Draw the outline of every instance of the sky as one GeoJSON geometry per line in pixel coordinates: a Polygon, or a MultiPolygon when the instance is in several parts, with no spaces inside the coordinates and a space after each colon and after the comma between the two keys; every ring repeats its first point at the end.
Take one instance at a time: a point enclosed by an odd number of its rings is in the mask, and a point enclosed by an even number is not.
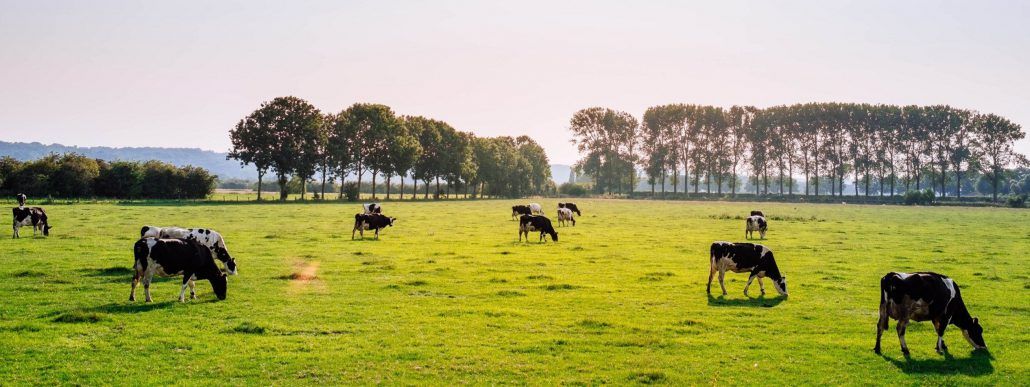
{"type": "MultiPolygon", "coordinates": [[[[304,98],[324,112],[339,112],[357,101],[389,104],[397,114],[430,116],[481,136],[530,135],[544,146],[552,163],[573,164],[579,157],[568,130],[568,121],[576,110],[599,105],[628,112],[639,118],[647,107],[670,103],[767,106],[808,102],[857,102],[903,104],[944,104],[1002,115],[1029,130],[1030,117],[1030,2],[1018,1],[422,1],[0,1],[0,140],[87,146],[163,146],[228,151],[231,126],[269,99],[289,95],[304,98]]],[[[1030,155],[1030,139],[1017,144],[1018,151],[1030,155]]]]}

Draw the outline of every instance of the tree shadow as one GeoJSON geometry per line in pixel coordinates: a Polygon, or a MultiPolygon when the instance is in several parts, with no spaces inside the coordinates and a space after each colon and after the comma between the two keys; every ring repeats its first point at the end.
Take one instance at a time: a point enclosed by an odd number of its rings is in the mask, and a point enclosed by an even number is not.
{"type": "Polygon", "coordinates": [[[762,307],[775,307],[787,299],[787,297],[779,296],[768,298],[763,294],[756,298],[744,298],[740,299],[736,298],[726,298],[726,296],[714,296],[709,293],[707,297],[709,306],[731,306],[762,307]]]}
{"type": "Polygon", "coordinates": [[[941,358],[914,360],[909,357],[901,359],[896,359],[881,355],[886,360],[906,374],[930,374],[980,376],[994,373],[994,368],[992,362],[994,358],[987,350],[973,350],[968,358],[956,358],[947,353],[941,358]]]}

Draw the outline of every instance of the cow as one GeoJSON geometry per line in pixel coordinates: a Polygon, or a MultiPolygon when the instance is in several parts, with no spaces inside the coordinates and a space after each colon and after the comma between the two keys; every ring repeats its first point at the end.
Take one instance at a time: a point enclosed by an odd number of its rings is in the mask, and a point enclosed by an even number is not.
{"type": "Polygon", "coordinates": [[[48,223],[48,219],[44,209],[40,207],[28,207],[21,206],[12,208],[13,218],[13,234],[12,238],[20,238],[20,234],[19,229],[24,226],[32,226],[34,237],[38,231],[41,231],[44,236],[49,236],[49,232],[52,227],[48,223]]]}
{"type": "Polygon", "coordinates": [[[581,213],[576,204],[572,203],[558,203],[558,208],[567,208],[575,212],[577,216],[581,216],[581,213]]]}
{"type": "Polygon", "coordinates": [[[380,230],[387,227],[392,227],[396,219],[393,217],[388,217],[381,214],[356,214],[354,227],[352,231],[352,241],[354,238],[354,233],[355,231],[359,232],[362,239],[364,239],[363,232],[366,230],[375,230],[375,235],[374,239],[378,240],[380,230]]]}
{"type": "Polygon", "coordinates": [[[528,205],[532,212],[532,214],[535,214],[544,215],[543,207],[540,204],[536,203],[531,203],[528,205]]]}
{"type": "Polygon", "coordinates": [[[18,202],[18,206],[20,207],[24,207],[26,203],[27,199],[26,195],[22,193],[20,193],[16,195],[16,197],[18,202]]]}
{"type": "Polygon", "coordinates": [[[899,337],[902,352],[906,357],[910,354],[905,339],[906,328],[910,321],[932,321],[938,337],[935,350],[942,355],[948,350],[943,339],[944,331],[950,323],[963,331],[965,337],[975,350],[987,349],[983,337],[983,329],[977,317],[971,317],[961,297],[959,286],[949,277],[932,272],[900,273],[891,272],[881,278],[881,294],[876,342],[874,353],[881,354],[881,334],[890,327],[888,317],[898,321],[896,329],[899,337]]]}
{"type": "Polygon", "coordinates": [[[382,208],[380,204],[376,203],[365,203],[367,204],[363,204],[364,215],[365,214],[381,214],[382,212],[382,208]]]}
{"type": "Polygon", "coordinates": [[[558,208],[558,223],[560,227],[566,224],[571,221],[573,227],[576,223],[573,212],[570,208],[558,208]]]}
{"type": "Polygon", "coordinates": [[[746,218],[746,224],[745,239],[753,239],[753,235],[754,231],[759,231],[761,239],[765,239],[765,235],[767,230],[768,225],[766,219],[762,216],[758,215],[754,215],[746,218]]]}
{"type": "Polygon", "coordinates": [[[778,293],[784,296],[788,295],[787,291],[786,280],[777,267],[772,251],[760,244],[722,242],[718,241],[711,244],[710,251],[710,273],[708,281],[707,292],[711,295],[711,285],[714,274],[719,272],[719,282],[724,297],[727,293],[724,283],[724,276],[726,271],[731,271],[736,273],[749,272],[749,277],[743,293],[748,297],[748,289],[754,279],[757,278],[762,294],[765,294],[764,285],[762,281],[762,277],[769,277],[778,293]]]}
{"type": "Polygon", "coordinates": [[[516,220],[519,215],[531,215],[532,211],[528,205],[516,205],[512,207],[512,218],[516,220]]]}
{"type": "Polygon", "coordinates": [[[206,246],[211,250],[217,260],[221,261],[226,272],[232,275],[237,275],[237,266],[233,257],[229,254],[223,237],[217,232],[211,229],[199,228],[191,228],[143,226],[140,232],[140,237],[145,238],[150,237],[164,239],[182,239],[193,240],[206,246]]]}
{"type": "Polygon", "coordinates": [[[521,243],[523,234],[525,234],[527,243],[529,240],[528,236],[530,231],[540,231],[540,237],[539,242],[544,242],[544,235],[549,234],[554,242],[558,242],[558,234],[553,227],[551,221],[544,216],[536,215],[521,215],[519,221],[520,221],[519,230],[519,240],[521,243]]]}
{"type": "Polygon", "coordinates": [[[760,210],[753,210],[751,211],[750,212],[750,216],[758,216],[765,217],[764,213],[760,210]]]}
{"type": "Polygon", "coordinates": [[[135,291],[139,282],[143,283],[145,295],[145,302],[152,302],[150,291],[150,285],[155,274],[164,277],[183,276],[179,298],[179,302],[185,302],[185,291],[189,286],[191,299],[196,299],[195,280],[200,279],[205,279],[209,281],[216,296],[220,300],[226,300],[227,282],[225,274],[220,270],[216,264],[210,248],[194,240],[178,239],[163,239],[148,237],[139,239],[134,246],[134,267],[135,273],[131,284],[130,301],[135,301],[135,291]]]}

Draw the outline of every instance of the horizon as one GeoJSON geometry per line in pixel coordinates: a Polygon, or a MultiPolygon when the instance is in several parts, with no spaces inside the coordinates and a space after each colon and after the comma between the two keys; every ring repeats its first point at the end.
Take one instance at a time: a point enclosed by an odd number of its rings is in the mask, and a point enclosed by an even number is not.
{"type": "MultiPolygon", "coordinates": [[[[229,128],[264,102],[285,94],[304,98],[324,112],[337,112],[356,102],[378,102],[391,106],[398,115],[424,115],[480,136],[528,135],[544,146],[551,164],[572,165],[579,159],[567,123],[576,110],[597,105],[625,111],[639,119],[647,107],[671,103],[768,106],[810,102],[847,102],[932,105],[944,104],[1005,116],[1024,128],[1030,125],[1030,80],[1023,69],[1030,58],[1029,4],[998,1],[972,4],[866,2],[826,4],[810,1],[775,4],[735,2],[716,4],[585,2],[478,3],[444,2],[259,4],[231,2],[143,3],[106,2],[33,4],[3,1],[4,12],[0,17],[1,48],[8,54],[0,59],[0,140],[85,147],[172,147],[227,152],[229,128]]],[[[1030,155],[1030,137],[1015,144],[1018,152],[1030,155]]]]}

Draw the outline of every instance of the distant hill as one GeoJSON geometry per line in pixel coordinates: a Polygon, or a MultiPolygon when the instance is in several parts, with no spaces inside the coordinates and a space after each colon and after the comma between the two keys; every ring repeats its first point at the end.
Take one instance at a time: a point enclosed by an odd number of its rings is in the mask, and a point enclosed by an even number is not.
{"type": "MultiPolygon", "coordinates": [[[[253,166],[241,167],[236,160],[226,160],[226,153],[210,151],[194,148],[125,147],[127,148],[66,146],[60,144],[24,143],[0,141],[0,156],[9,156],[21,161],[35,160],[51,153],[61,154],[74,152],[89,157],[112,161],[136,161],[159,160],[179,166],[191,165],[205,168],[223,180],[232,178],[254,180],[258,177],[253,166]]],[[[559,185],[569,180],[571,167],[567,165],[553,164],[551,167],[553,180],[559,185]]]]}
{"type": "Polygon", "coordinates": [[[73,152],[92,158],[102,159],[108,161],[136,161],[159,160],[179,166],[193,165],[205,168],[222,179],[232,178],[251,179],[256,179],[256,170],[251,166],[244,168],[236,160],[226,160],[226,153],[203,150],[195,148],[173,148],[139,147],[116,148],[108,147],[85,147],[67,146],[59,144],[23,143],[16,143],[0,141],[0,156],[9,156],[22,161],[34,160],[52,153],[60,154],[73,152]]]}

